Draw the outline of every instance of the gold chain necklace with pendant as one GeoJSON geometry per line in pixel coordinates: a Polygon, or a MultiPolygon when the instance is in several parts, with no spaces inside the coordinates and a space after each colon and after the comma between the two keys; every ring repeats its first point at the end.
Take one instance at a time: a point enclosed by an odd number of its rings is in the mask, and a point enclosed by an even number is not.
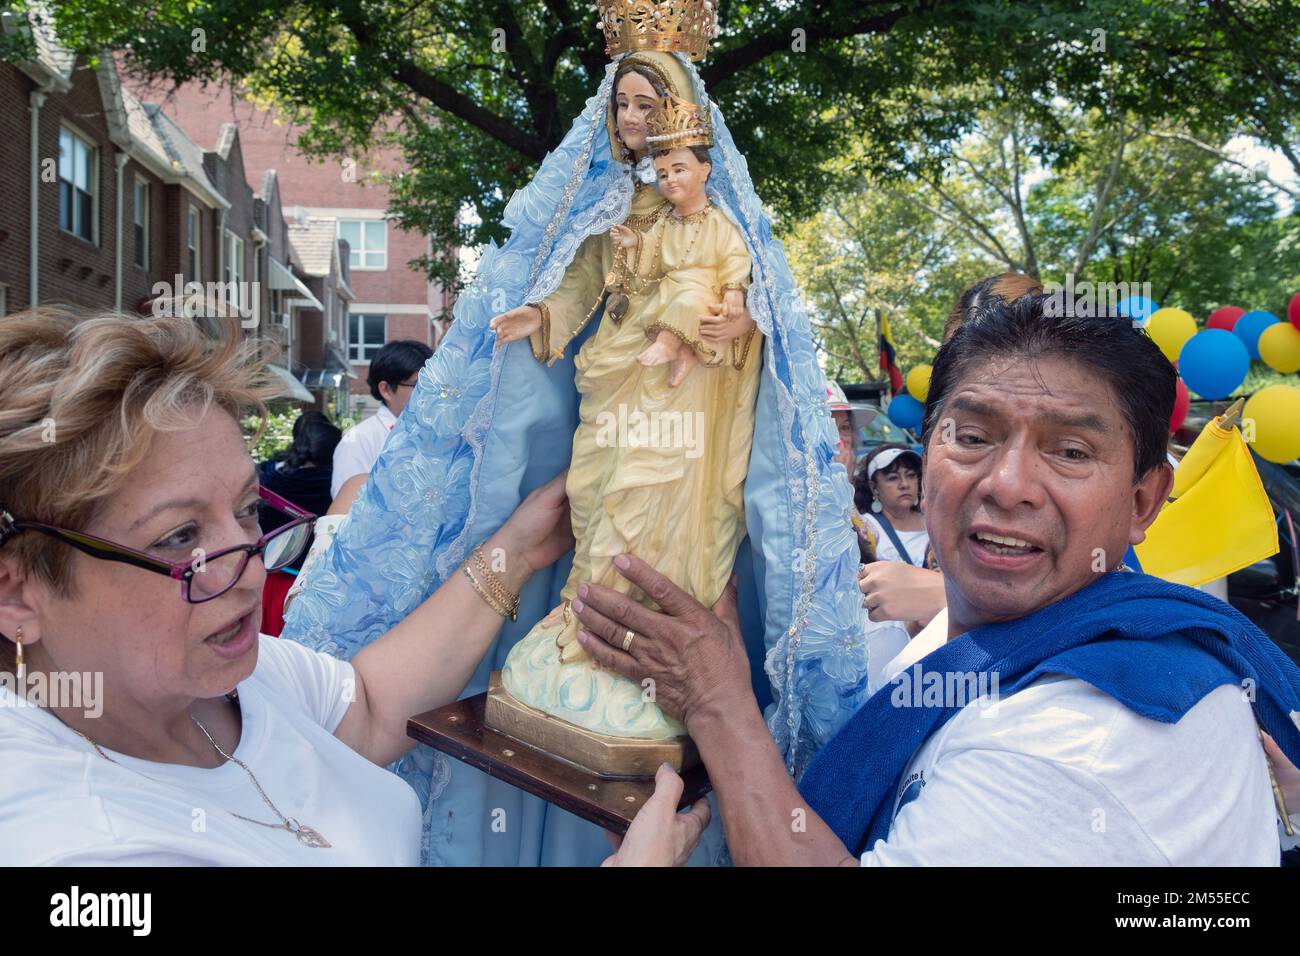
{"type": "MultiPolygon", "coordinates": [[[[224,752],[201,722],[191,715],[191,720],[224,759],[237,765],[247,774],[260,796],[270,809],[281,818],[281,823],[266,823],[229,811],[232,816],[249,823],[273,829],[282,829],[293,834],[305,846],[311,848],[330,848],[331,844],[316,830],[284,815],[272,802],[249,767],[241,760],[224,752]]],[[[89,743],[105,759],[119,766],[124,766],[105,753],[99,745],[85,734],[75,728],[70,728],[89,743]]]]}

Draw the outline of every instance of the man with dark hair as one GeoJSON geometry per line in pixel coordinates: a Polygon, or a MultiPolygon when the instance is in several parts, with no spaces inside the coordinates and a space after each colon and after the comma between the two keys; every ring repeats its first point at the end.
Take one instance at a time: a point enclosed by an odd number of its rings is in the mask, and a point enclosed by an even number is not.
{"type": "MultiPolygon", "coordinates": [[[[818,754],[796,788],[756,706],[730,591],[711,613],[634,557],[615,561],[664,611],[658,614],[594,584],[578,590],[579,640],[598,663],[655,686],[659,706],[684,720],[713,782],[732,857],[741,864],[986,865],[1277,865],[1279,854],[1274,798],[1256,724],[1272,735],[1294,764],[1300,757],[1300,672],[1263,633],[1230,606],[1202,592],[1128,570],[1121,558],[1155,519],[1173,483],[1164,452],[1176,373],[1152,341],[1122,318],[1044,316],[1041,295],[992,303],[956,331],[935,360],[924,425],[926,522],[944,577],[948,608],[885,667],[883,686],[818,754]]],[[[641,811],[615,861],[672,863],[709,817],[704,809],[676,816],[667,798],[641,811]]],[[[661,770],[666,798],[680,792],[680,780],[661,770]]]]}
{"type": "Polygon", "coordinates": [[[359,474],[368,474],[378,457],[388,435],[412,394],[420,369],[434,352],[427,344],[414,340],[395,340],[384,345],[371,359],[367,379],[371,395],[382,404],[374,415],[345,432],[334,454],[330,494],[336,498],[340,489],[347,480],[359,474]]]}

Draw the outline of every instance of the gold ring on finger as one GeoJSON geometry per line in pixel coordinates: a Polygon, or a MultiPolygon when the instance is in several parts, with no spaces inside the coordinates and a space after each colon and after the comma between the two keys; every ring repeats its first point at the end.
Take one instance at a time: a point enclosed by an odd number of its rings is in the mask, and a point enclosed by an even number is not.
{"type": "Polygon", "coordinates": [[[626,630],[624,639],[622,645],[622,650],[625,652],[629,651],[631,645],[636,635],[631,629],[626,630]]]}

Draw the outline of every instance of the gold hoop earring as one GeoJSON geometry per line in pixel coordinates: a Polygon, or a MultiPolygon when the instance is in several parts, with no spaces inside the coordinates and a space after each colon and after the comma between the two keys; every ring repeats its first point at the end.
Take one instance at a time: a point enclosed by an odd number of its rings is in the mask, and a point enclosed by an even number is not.
{"type": "Polygon", "coordinates": [[[15,636],[16,654],[16,669],[18,677],[21,679],[25,670],[23,646],[23,626],[19,625],[15,636]]]}

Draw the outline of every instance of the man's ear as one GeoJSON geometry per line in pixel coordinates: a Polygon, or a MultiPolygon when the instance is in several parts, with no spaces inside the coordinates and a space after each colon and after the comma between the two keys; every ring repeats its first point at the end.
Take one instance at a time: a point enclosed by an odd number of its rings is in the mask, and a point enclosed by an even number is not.
{"type": "Polygon", "coordinates": [[[1174,476],[1172,467],[1166,462],[1162,463],[1149,471],[1136,485],[1133,492],[1133,510],[1130,534],[1130,544],[1140,544],[1145,538],[1145,532],[1156,519],[1160,511],[1166,503],[1173,483],[1174,476]]]}
{"type": "Polygon", "coordinates": [[[0,556],[0,633],[12,640],[21,626],[23,630],[23,640],[25,644],[34,643],[41,637],[37,613],[30,603],[29,598],[31,583],[27,576],[19,572],[16,559],[0,556]]]}
{"type": "Polygon", "coordinates": [[[381,380],[378,384],[377,388],[380,394],[383,403],[387,408],[395,397],[395,389],[387,382],[381,380]]]}

